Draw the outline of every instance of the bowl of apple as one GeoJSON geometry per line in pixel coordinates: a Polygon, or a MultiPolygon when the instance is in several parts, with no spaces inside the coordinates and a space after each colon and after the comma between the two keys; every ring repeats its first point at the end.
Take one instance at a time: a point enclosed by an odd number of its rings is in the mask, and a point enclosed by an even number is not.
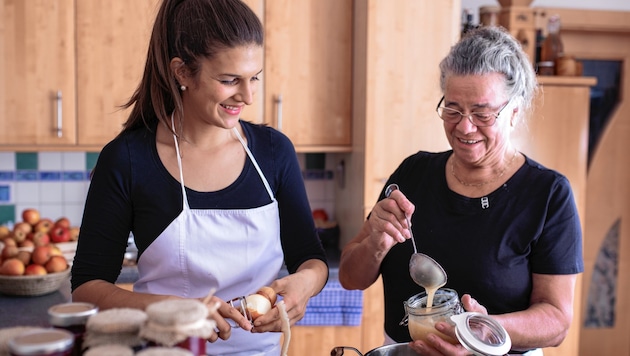
{"type": "Polygon", "coordinates": [[[24,275],[18,276],[0,275],[0,294],[15,296],[39,296],[55,292],[55,291],[59,290],[64,281],[68,280],[70,273],[70,267],[61,272],[42,274],[44,275],[24,275]]]}
{"type": "Polygon", "coordinates": [[[5,246],[2,250],[0,266],[0,294],[16,296],[38,296],[51,293],[57,291],[65,281],[69,280],[70,272],[70,267],[67,260],[54,245],[44,245],[31,248],[18,248],[17,251],[9,246],[5,246]]]}

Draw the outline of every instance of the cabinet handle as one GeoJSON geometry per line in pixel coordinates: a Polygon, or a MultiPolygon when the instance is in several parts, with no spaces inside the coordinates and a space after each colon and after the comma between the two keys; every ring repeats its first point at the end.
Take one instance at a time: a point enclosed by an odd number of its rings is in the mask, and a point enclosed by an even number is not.
{"type": "Polygon", "coordinates": [[[57,127],[56,129],[57,133],[57,137],[60,138],[62,137],[62,91],[58,90],[56,94],[57,114],[57,127]]]}
{"type": "Polygon", "coordinates": [[[282,94],[279,94],[276,99],[275,101],[276,105],[277,123],[277,129],[280,131],[282,131],[282,94]]]}

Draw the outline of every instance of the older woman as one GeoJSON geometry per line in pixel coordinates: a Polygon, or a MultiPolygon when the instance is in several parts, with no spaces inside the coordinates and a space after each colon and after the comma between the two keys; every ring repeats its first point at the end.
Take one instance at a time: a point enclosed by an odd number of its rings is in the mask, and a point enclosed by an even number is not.
{"type": "MultiPolygon", "coordinates": [[[[444,268],[448,276],[447,287],[458,291],[465,310],[487,312],[508,331],[512,340],[512,353],[543,354],[538,348],[557,346],[563,341],[571,325],[576,276],[583,271],[580,222],[569,182],[562,174],[544,167],[518,151],[511,141],[511,133],[532,102],[536,86],[535,74],[519,43],[503,29],[486,27],[478,29],[462,38],[440,64],[442,97],[437,103],[437,116],[444,121],[444,131],[453,150],[437,153],[419,152],[405,159],[385,184],[396,183],[401,187],[387,198],[383,192],[360,232],[343,250],[339,273],[341,284],[348,289],[366,289],[381,275],[384,285],[386,343],[412,341],[407,328],[398,324],[404,317],[403,301],[424,290],[411,280],[408,268],[409,257],[413,252],[411,228],[421,251],[437,260],[444,268]]],[[[464,355],[469,353],[460,345],[450,345],[437,331],[454,337],[453,329],[445,323],[437,323],[435,332],[427,340],[411,342],[411,347],[423,355],[464,355]]]]}

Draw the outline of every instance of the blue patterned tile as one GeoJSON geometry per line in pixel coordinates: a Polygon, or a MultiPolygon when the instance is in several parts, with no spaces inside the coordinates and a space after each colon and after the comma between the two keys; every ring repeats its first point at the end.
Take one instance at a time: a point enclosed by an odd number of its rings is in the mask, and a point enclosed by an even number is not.
{"type": "Polygon", "coordinates": [[[66,171],[68,172],[63,172],[63,181],[81,181],[85,180],[85,173],[82,171],[66,171]]]}
{"type": "Polygon", "coordinates": [[[15,175],[13,171],[0,171],[0,181],[13,181],[15,175]]]}
{"type": "Polygon", "coordinates": [[[42,181],[48,181],[46,182],[55,181],[60,181],[61,179],[61,172],[57,171],[40,171],[39,174],[39,179],[42,181]]]}
{"type": "Polygon", "coordinates": [[[24,170],[20,170],[16,172],[16,180],[19,181],[37,181],[38,177],[37,171],[24,170]]]}
{"type": "Polygon", "coordinates": [[[9,186],[2,185],[1,187],[0,185],[0,203],[5,203],[10,202],[10,194],[11,190],[9,186]]]}

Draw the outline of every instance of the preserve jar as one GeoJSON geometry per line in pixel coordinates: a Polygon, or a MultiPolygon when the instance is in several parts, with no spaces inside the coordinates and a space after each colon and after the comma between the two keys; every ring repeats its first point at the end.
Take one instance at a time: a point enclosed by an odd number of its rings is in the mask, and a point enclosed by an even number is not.
{"type": "Polygon", "coordinates": [[[74,336],[71,332],[64,330],[51,328],[32,331],[21,334],[13,338],[8,341],[8,347],[10,355],[15,356],[71,356],[74,342],[74,336]]]}
{"type": "Polygon", "coordinates": [[[455,290],[447,288],[440,288],[435,293],[432,306],[427,308],[427,292],[422,292],[411,297],[407,301],[403,302],[406,314],[405,319],[400,323],[408,326],[409,332],[412,340],[421,340],[426,341],[428,333],[440,334],[443,339],[453,344],[457,344],[458,340],[441,333],[434,328],[436,322],[446,322],[454,326],[454,324],[449,317],[462,313],[463,309],[460,303],[458,295],[455,290]]]}
{"type": "Polygon", "coordinates": [[[133,308],[112,308],[97,313],[88,318],[86,325],[86,330],[83,342],[83,351],[89,348],[101,345],[118,344],[127,346],[131,348],[136,352],[142,349],[146,346],[146,342],[139,335],[140,330],[146,321],[147,317],[146,313],[142,310],[133,308]]]}
{"type": "Polygon", "coordinates": [[[140,336],[149,342],[149,349],[153,346],[166,347],[177,347],[186,350],[196,356],[206,355],[206,340],[213,334],[216,323],[208,318],[210,311],[206,304],[198,300],[192,299],[178,299],[176,300],[166,300],[150,304],[146,309],[147,317],[147,321],[140,330],[140,336]]]}
{"type": "Polygon", "coordinates": [[[90,303],[71,302],[71,303],[56,304],[48,309],[49,323],[53,327],[66,330],[74,334],[74,345],[72,355],[76,356],[81,355],[84,335],[88,318],[98,312],[98,307],[90,303]]]}

